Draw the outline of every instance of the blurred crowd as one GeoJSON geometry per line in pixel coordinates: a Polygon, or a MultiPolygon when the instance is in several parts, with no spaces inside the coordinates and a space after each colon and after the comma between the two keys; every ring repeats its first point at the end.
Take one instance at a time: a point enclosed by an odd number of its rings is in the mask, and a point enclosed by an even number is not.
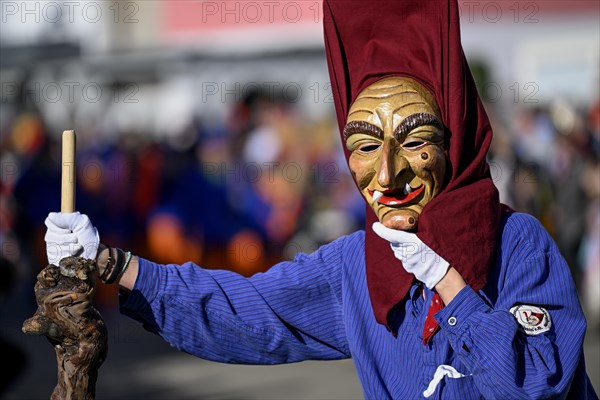
{"type": "MultiPolygon", "coordinates": [[[[248,276],[298,252],[311,252],[321,245],[363,226],[364,204],[347,170],[332,117],[308,122],[295,107],[280,96],[251,90],[238,102],[230,105],[228,116],[219,123],[208,124],[197,119],[189,122],[175,140],[161,141],[140,131],[119,132],[113,135],[78,136],[77,153],[76,209],[88,215],[98,229],[103,243],[131,250],[135,254],[163,263],[180,263],[192,261],[209,268],[228,268],[248,276]]],[[[5,257],[27,275],[29,281],[46,263],[44,240],[44,220],[49,212],[60,210],[61,139],[49,134],[41,114],[31,109],[17,113],[2,135],[2,206],[3,224],[1,237],[5,257]]]]}
{"type": "Polygon", "coordinates": [[[572,107],[567,103],[558,101],[550,105],[515,109],[508,124],[503,124],[499,121],[492,121],[495,133],[489,157],[493,178],[500,192],[501,200],[516,210],[529,213],[537,217],[554,238],[570,268],[587,314],[590,326],[598,328],[600,320],[600,102],[579,108],[572,107]]]}
{"type": "MultiPolygon", "coordinates": [[[[129,130],[107,135],[84,135],[78,140],[76,208],[89,216],[99,231],[102,243],[127,249],[138,255],[162,263],[195,262],[208,268],[226,268],[248,275],[264,270],[278,261],[291,258],[296,252],[311,252],[321,245],[364,226],[364,204],[347,170],[332,113],[320,120],[306,120],[297,106],[276,95],[264,93],[257,89],[246,94],[240,101],[228,104],[228,116],[218,123],[192,119],[174,140],[160,140],[141,131],[129,130]]],[[[600,315],[599,271],[600,267],[600,104],[575,109],[564,102],[532,108],[517,107],[508,123],[490,110],[496,135],[489,155],[492,174],[501,194],[501,200],[516,210],[530,213],[539,218],[560,246],[591,315],[600,315]]],[[[2,128],[2,171],[0,212],[2,216],[2,273],[30,284],[46,262],[44,242],[44,220],[49,212],[60,210],[61,149],[58,136],[49,134],[42,114],[23,103],[2,128]]],[[[110,289],[103,288],[99,301],[114,302],[110,289]]]]}

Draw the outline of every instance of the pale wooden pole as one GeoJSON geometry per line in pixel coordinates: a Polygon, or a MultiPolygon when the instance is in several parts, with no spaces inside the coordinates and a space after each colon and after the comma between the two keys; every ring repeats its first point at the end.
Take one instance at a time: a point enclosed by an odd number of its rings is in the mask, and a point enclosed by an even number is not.
{"type": "Polygon", "coordinates": [[[62,176],[61,199],[61,213],[70,213],[75,211],[75,181],[76,177],[75,158],[75,151],[76,143],[75,132],[72,130],[64,130],[62,137],[62,176]]]}

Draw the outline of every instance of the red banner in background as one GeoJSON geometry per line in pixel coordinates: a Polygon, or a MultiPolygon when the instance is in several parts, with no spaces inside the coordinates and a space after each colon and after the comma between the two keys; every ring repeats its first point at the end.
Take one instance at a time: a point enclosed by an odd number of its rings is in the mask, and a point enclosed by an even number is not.
{"type": "Polygon", "coordinates": [[[285,30],[288,26],[294,30],[300,25],[311,25],[313,29],[322,23],[322,0],[278,1],[251,1],[245,0],[223,1],[162,0],[161,5],[161,15],[163,15],[163,27],[167,35],[188,34],[194,32],[200,33],[224,31],[247,30],[275,27],[285,30]]]}
{"type": "Polygon", "coordinates": [[[596,0],[507,0],[459,0],[459,9],[461,22],[481,22],[494,23],[498,22],[519,23],[534,23],[541,22],[543,18],[548,17],[563,17],[561,16],[575,17],[579,15],[593,15],[600,16],[600,1],[596,0]]]}
{"type": "MultiPolygon", "coordinates": [[[[315,24],[322,24],[322,0],[222,0],[218,1],[208,0],[204,1],[186,0],[160,0],[160,11],[164,31],[167,36],[183,33],[200,33],[216,31],[248,30],[273,26],[284,29],[288,27],[297,29],[298,25],[315,24]]],[[[459,6],[462,19],[484,20],[489,22],[500,18],[508,20],[511,16],[518,22],[523,19],[532,20],[543,15],[581,14],[598,13],[600,9],[600,0],[535,0],[529,1],[519,0],[459,0],[459,6]]]]}

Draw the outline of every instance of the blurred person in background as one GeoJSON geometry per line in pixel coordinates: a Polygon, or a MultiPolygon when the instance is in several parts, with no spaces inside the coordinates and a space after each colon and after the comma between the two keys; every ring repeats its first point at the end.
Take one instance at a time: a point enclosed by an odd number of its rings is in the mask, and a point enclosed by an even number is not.
{"type": "Polygon", "coordinates": [[[197,356],[223,362],[266,364],[353,357],[367,398],[481,398],[596,398],[585,371],[582,346],[586,325],[569,269],[551,238],[536,219],[501,206],[485,159],[491,140],[491,130],[461,49],[456,2],[382,2],[375,10],[372,4],[326,1],[324,5],[327,52],[339,123],[352,176],[367,203],[367,229],[336,240],[310,255],[299,254],[294,261],[277,264],[265,273],[246,278],[228,271],[208,271],[193,264],[163,265],[99,244],[98,232],[86,215],[51,213],[46,220],[48,261],[73,254],[97,259],[101,279],[108,284],[118,282],[121,288],[121,311],[143,323],[147,330],[160,335],[173,346],[197,356]]]}
{"type": "MultiPolygon", "coordinates": [[[[0,395],[3,394],[24,370],[27,365],[27,358],[23,349],[10,341],[5,339],[0,333],[0,352],[5,363],[10,363],[10,368],[2,368],[2,374],[0,374],[0,395]]],[[[17,273],[15,264],[2,255],[0,258],[0,311],[9,292],[14,289],[17,273]]],[[[2,241],[3,245],[6,243],[2,241]]]]}
{"type": "Polygon", "coordinates": [[[589,136],[589,141],[584,150],[585,160],[584,171],[578,180],[582,187],[587,199],[585,221],[585,229],[579,250],[578,259],[582,275],[582,297],[584,305],[590,316],[590,326],[600,332],[600,103],[596,103],[587,111],[586,126],[589,136]]]}

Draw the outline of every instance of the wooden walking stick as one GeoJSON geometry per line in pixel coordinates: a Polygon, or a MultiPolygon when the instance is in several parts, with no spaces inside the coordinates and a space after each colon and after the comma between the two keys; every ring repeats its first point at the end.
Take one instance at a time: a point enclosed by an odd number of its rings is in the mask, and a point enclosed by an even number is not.
{"type": "MultiPolygon", "coordinates": [[[[58,382],[51,396],[51,400],[93,400],[95,396],[95,387],[98,370],[106,357],[107,351],[108,336],[105,324],[97,310],[91,305],[95,293],[97,272],[95,261],[79,257],[69,256],[60,260],[58,266],[50,264],[39,273],[34,289],[38,308],[33,316],[24,322],[22,329],[25,334],[46,336],[55,349],[58,366],[58,382]]],[[[64,131],[63,136],[61,213],[75,212],[75,131],[64,131]]]]}
{"type": "Polygon", "coordinates": [[[75,149],[76,145],[75,132],[72,130],[67,130],[63,132],[62,139],[62,175],[61,198],[61,213],[71,213],[75,211],[75,149]]]}

